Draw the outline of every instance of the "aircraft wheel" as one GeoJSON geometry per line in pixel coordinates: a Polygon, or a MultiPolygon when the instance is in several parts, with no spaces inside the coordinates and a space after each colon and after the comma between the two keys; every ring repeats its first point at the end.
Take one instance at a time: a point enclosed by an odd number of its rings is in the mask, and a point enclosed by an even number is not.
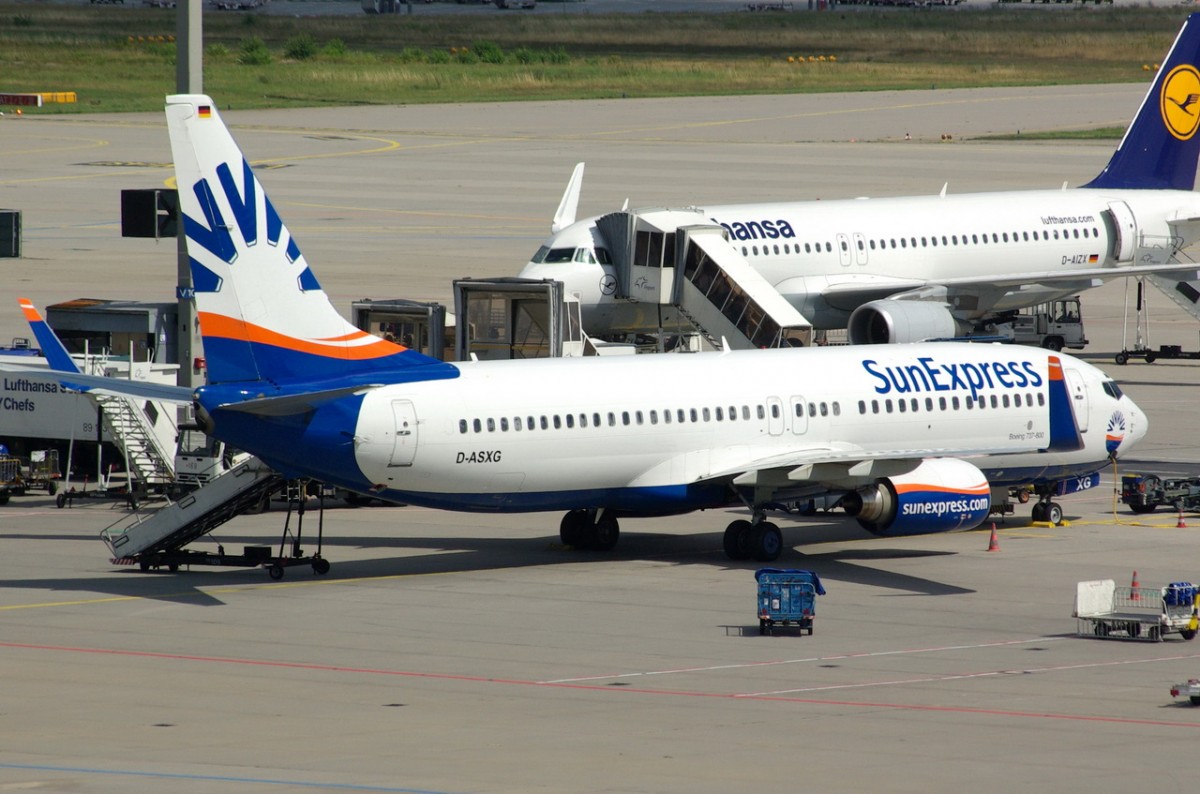
{"type": "Polygon", "coordinates": [[[750,543],[755,561],[768,562],[776,560],[780,556],[782,549],[782,535],[777,526],[772,523],[766,522],[754,528],[750,543]]]}
{"type": "Polygon", "coordinates": [[[748,544],[749,534],[753,528],[748,520],[736,520],[729,524],[724,534],[723,543],[725,553],[728,559],[737,561],[749,559],[748,544]]]}
{"type": "Polygon", "coordinates": [[[1050,502],[1045,509],[1045,520],[1054,525],[1059,525],[1063,519],[1063,512],[1061,506],[1056,503],[1050,502]]]}
{"type": "Polygon", "coordinates": [[[616,518],[610,514],[606,514],[597,521],[592,529],[590,548],[596,551],[609,551],[615,547],[619,539],[619,525],[616,518]]]}
{"type": "Polygon", "coordinates": [[[586,510],[579,509],[566,512],[560,524],[560,540],[564,545],[579,548],[585,547],[587,538],[589,525],[588,514],[586,510]]]}

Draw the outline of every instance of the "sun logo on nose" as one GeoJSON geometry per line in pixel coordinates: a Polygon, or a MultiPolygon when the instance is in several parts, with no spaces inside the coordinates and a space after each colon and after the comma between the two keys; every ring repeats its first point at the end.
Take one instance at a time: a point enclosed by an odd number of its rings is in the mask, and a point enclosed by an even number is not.
{"type": "Polygon", "coordinates": [[[1105,442],[1106,451],[1109,455],[1114,454],[1125,438],[1127,427],[1126,419],[1121,411],[1115,411],[1107,422],[1105,442]]]}
{"type": "Polygon", "coordinates": [[[1173,136],[1180,140],[1189,140],[1195,133],[1200,123],[1200,72],[1193,66],[1184,64],[1175,68],[1164,78],[1160,95],[1160,111],[1166,127],[1173,136]]]}

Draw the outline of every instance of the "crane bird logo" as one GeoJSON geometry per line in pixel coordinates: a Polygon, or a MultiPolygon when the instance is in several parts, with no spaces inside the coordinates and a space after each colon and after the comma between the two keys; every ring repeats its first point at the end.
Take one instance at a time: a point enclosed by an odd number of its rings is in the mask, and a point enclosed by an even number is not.
{"type": "Polygon", "coordinates": [[[1175,68],[1164,78],[1160,95],[1160,111],[1166,127],[1175,138],[1184,141],[1188,140],[1195,134],[1200,123],[1200,73],[1195,66],[1185,64],[1175,68]]]}

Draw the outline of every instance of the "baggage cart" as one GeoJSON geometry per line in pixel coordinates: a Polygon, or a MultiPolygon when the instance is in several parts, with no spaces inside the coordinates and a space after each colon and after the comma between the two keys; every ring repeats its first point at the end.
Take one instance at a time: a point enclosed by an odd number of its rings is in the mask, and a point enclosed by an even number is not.
{"type": "Polygon", "coordinates": [[[802,635],[805,631],[812,636],[816,596],[826,594],[815,571],[765,568],[755,572],[757,584],[757,611],[759,622],[760,634],[773,634],[775,626],[796,626],[802,635]]]}
{"type": "Polygon", "coordinates": [[[1196,586],[1188,582],[1176,582],[1164,587],[1150,587],[1116,586],[1112,579],[1078,582],[1074,613],[1077,620],[1077,634],[1106,638],[1117,638],[1162,641],[1167,634],[1177,633],[1185,640],[1192,640],[1197,634],[1196,606],[1198,591],[1196,586]]]}

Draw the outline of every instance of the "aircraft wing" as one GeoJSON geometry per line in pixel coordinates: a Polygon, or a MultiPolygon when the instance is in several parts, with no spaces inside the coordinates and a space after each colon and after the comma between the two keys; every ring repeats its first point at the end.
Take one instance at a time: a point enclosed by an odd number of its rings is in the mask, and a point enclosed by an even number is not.
{"type": "Polygon", "coordinates": [[[726,459],[719,462],[719,466],[699,479],[712,481],[729,480],[735,485],[823,483],[831,484],[866,481],[881,477],[896,476],[915,470],[925,458],[945,457],[968,458],[983,455],[1013,453],[1014,449],[949,447],[939,447],[870,451],[857,447],[824,447],[798,450],[764,456],[746,455],[743,460],[726,459]]]}

